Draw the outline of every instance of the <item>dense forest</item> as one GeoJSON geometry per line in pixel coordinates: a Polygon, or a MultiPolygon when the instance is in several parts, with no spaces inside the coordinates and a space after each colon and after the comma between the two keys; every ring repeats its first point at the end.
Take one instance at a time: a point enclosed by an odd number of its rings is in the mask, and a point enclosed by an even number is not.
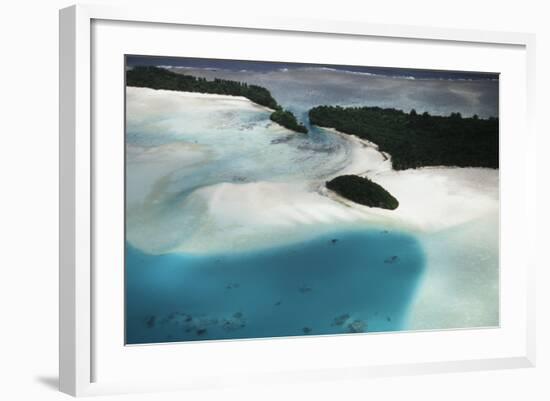
{"type": "Polygon", "coordinates": [[[499,124],[497,118],[481,119],[476,116],[464,118],[458,113],[453,113],[449,116],[432,116],[427,113],[417,114],[414,109],[409,113],[394,109],[384,109],[377,107],[353,107],[345,108],[338,106],[318,106],[309,111],[310,122],[316,125],[333,128],[348,134],[352,134],[377,144],[380,151],[389,153],[392,157],[393,168],[397,170],[427,166],[482,167],[499,168],[499,124]]]}
{"type": "Polygon", "coordinates": [[[207,79],[173,72],[166,69],[152,66],[136,66],[126,72],[126,86],[143,87],[168,90],[239,96],[243,96],[255,103],[269,108],[276,111],[271,116],[272,120],[291,130],[303,133],[307,133],[307,129],[302,125],[298,123],[295,116],[290,111],[283,111],[282,107],[275,100],[267,89],[256,85],[250,85],[246,83],[221,79],[207,80],[207,79]]]}
{"type": "Polygon", "coordinates": [[[355,175],[343,175],[335,178],[330,181],[326,182],[326,187],[345,198],[357,203],[368,206],[393,210],[399,206],[399,201],[381,186],[366,178],[355,175]]]}
{"type": "Polygon", "coordinates": [[[273,109],[277,109],[278,105],[268,90],[262,87],[229,80],[215,79],[210,81],[204,78],[199,78],[192,76],[173,72],[166,69],[152,66],[137,66],[126,72],[126,84],[129,86],[181,91],[228,95],[245,97],[257,104],[273,109]]]}
{"type": "Polygon", "coordinates": [[[277,110],[271,114],[270,117],[271,120],[289,129],[302,133],[307,133],[308,131],[304,125],[299,123],[293,113],[289,111],[285,110],[277,110]]]}

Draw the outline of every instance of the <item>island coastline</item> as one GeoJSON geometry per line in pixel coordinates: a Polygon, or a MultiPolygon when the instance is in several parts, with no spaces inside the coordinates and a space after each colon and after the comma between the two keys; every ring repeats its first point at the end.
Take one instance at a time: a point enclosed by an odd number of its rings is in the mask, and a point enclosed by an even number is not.
{"type": "Polygon", "coordinates": [[[286,128],[299,133],[307,134],[308,130],[303,124],[299,123],[294,115],[291,111],[283,109],[266,88],[256,85],[248,85],[247,83],[229,80],[216,79],[210,80],[180,73],[175,73],[167,69],[153,66],[139,66],[126,70],[126,87],[143,87],[158,90],[168,90],[193,93],[212,94],[243,97],[258,105],[266,107],[272,111],[270,118],[273,121],[286,128]]]}

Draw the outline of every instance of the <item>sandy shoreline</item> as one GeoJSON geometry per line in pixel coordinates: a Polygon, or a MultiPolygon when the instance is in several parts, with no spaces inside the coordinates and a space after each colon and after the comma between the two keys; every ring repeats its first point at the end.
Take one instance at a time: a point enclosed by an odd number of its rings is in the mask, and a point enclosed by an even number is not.
{"type": "Polygon", "coordinates": [[[137,93],[139,92],[151,94],[157,94],[160,96],[173,96],[190,99],[209,100],[207,101],[215,100],[219,100],[233,102],[240,102],[249,103],[253,106],[268,111],[275,111],[271,109],[253,102],[244,96],[240,96],[194,92],[180,91],[160,89],[153,89],[145,87],[141,87],[127,86],[127,92],[131,94],[137,93]]]}
{"type": "MultiPolygon", "coordinates": [[[[428,167],[396,171],[386,164],[380,163],[378,167],[367,170],[358,161],[353,161],[344,173],[366,176],[381,185],[399,199],[400,207],[392,211],[358,205],[323,187],[320,191],[328,198],[369,215],[368,220],[382,225],[415,232],[425,253],[426,269],[409,310],[406,326],[408,330],[451,329],[469,327],[494,327],[499,325],[499,170],[484,168],[428,167]]],[[[364,149],[379,151],[378,147],[370,142],[330,129],[332,133],[346,137],[356,149],[355,153],[357,157],[365,156],[364,149]]],[[[380,151],[379,161],[384,156],[380,151]]]]}
{"type": "MultiPolygon", "coordinates": [[[[148,193],[136,192],[136,202],[140,203],[139,198],[156,200],[148,209],[138,208],[147,221],[141,217],[137,218],[138,227],[128,232],[128,240],[137,247],[151,253],[163,253],[172,251],[201,252],[248,249],[310,238],[313,232],[366,227],[381,224],[414,232],[429,233],[464,224],[498,211],[498,170],[474,168],[430,167],[398,171],[392,169],[390,155],[380,152],[376,144],[327,128],[322,128],[346,140],[349,145],[349,161],[339,170],[317,180],[305,179],[297,182],[294,176],[290,182],[259,180],[241,183],[225,182],[198,188],[177,204],[172,204],[170,192],[148,193]],[[359,205],[344,199],[326,189],[323,183],[336,175],[353,174],[366,176],[383,186],[399,200],[400,206],[393,211],[359,205]],[[163,198],[170,202],[172,210],[160,213],[163,198]],[[150,240],[156,236],[160,236],[152,247],[150,240]]],[[[192,117],[183,119],[186,131],[202,133],[206,129],[211,130],[210,138],[224,140],[216,151],[224,152],[224,144],[232,138],[219,136],[218,132],[241,125],[237,117],[244,112],[256,114],[270,109],[256,105],[244,97],[159,90],[127,87],[128,121],[154,136],[174,127],[166,125],[164,118],[172,113],[192,117]]],[[[150,166],[162,176],[163,188],[172,188],[170,171],[179,168],[192,168],[195,163],[202,163],[216,156],[204,147],[163,145],[154,150],[149,150],[134,160],[139,163],[145,161],[138,171],[147,171],[150,166]],[[146,160],[156,155],[162,155],[161,160],[146,160]],[[180,154],[182,162],[176,163],[180,154]]],[[[285,149],[267,147],[258,142],[263,155],[258,160],[285,149]]],[[[281,134],[288,130],[271,123],[262,129],[281,134]]],[[[162,188],[154,185],[154,177],[150,176],[148,185],[142,188],[149,192],[162,188]]],[[[254,132],[252,136],[243,136],[243,140],[250,141],[261,135],[254,132]]]]}
{"type": "MultiPolygon", "coordinates": [[[[380,152],[375,144],[328,128],[324,129],[344,140],[333,154],[302,149],[291,141],[271,145],[274,138],[284,138],[294,133],[269,121],[269,109],[256,105],[243,97],[133,88],[127,88],[127,127],[136,133],[127,144],[127,221],[126,241],[146,253],[159,255],[174,252],[205,254],[259,250],[307,240],[326,234],[334,235],[355,230],[395,230],[413,233],[425,253],[425,271],[409,314],[408,329],[422,329],[488,326],[498,324],[498,264],[499,170],[480,168],[429,167],[397,171],[391,169],[391,156],[380,152]],[[344,199],[326,189],[325,181],[343,174],[364,175],[381,185],[399,200],[400,206],[393,211],[359,205],[344,199]],[[304,170],[317,168],[321,175],[313,175],[304,170]],[[307,164],[310,158],[318,158],[318,165],[307,164]],[[243,174],[242,180],[233,180],[236,173],[243,174]],[[264,175],[254,175],[256,169],[264,170],[264,175]],[[339,159],[333,166],[324,166],[339,159]],[[281,169],[290,165],[293,169],[281,169]]],[[[308,137],[297,134],[302,141],[308,137]]]]}
{"type": "Polygon", "coordinates": [[[394,211],[368,207],[356,204],[325,188],[322,193],[333,200],[369,213],[377,220],[384,219],[391,220],[393,224],[401,225],[409,229],[423,231],[437,231],[478,219],[486,214],[498,211],[499,204],[498,195],[498,184],[499,170],[485,168],[432,166],[403,170],[394,170],[391,166],[391,155],[379,151],[376,144],[353,135],[349,135],[330,128],[320,127],[344,138],[353,144],[353,159],[348,167],[336,175],[353,174],[366,177],[381,185],[398,199],[400,206],[394,211]]]}

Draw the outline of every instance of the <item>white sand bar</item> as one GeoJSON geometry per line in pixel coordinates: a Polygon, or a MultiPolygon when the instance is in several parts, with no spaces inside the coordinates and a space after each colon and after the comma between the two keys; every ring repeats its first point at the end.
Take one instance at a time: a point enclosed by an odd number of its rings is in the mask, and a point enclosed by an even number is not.
{"type": "Polygon", "coordinates": [[[426,254],[426,270],[410,312],[409,329],[424,329],[484,326],[496,325],[498,318],[498,245],[499,171],[494,169],[434,167],[396,171],[392,169],[390,155],[378,152],[377,145],[328,129],[326,149],[316,150],[317,145],[308,138],[272,123],[269,119],[270,112],[245,98],[127,87],[127,242],[146,252],[156,254],[178,251],[194,253],[250,250],[303,240],[338,230],[392,227],[412,233],[420,242],[426,254]],[[366,176],[381,185],[399,200],[399,207],[393,211],[366,207],[346,200],[325,188],[325,181],[342,174],[356,174],[366,176]]]}
{"type": "Polygon", "coordinates": [[[376,145],[332,130],[332,134],[342,137],[348,145],[338,153],[305,155],[322,159],[310,169],[316,169],[320,175],[313,179],[309,171],[300,171],[300,162],[291,148],[285,144],[269,145],[269,139],[294,133],[270,123],[265,109],[241,97],[168,91],[143,88],[128,88],[128,126],[141,126],[141,132],[153,138],[176,134],[174,141],[144,148],[134,144],[128,146],[129,184],[142,180],[139,191],[130,189],[132,203],[140,205],[131,209],[138,214],[139,229],[129,231],[128,238],[133,244],[148,252],[161,253],[176,250],[195,252],[247,249],[306,238],[326,230],[381,223],[418,232],[435,232],[477,220],[498,211],[498,169],[431,167],[398,171],[392,169],[390,156],[379,152],[376,145]],[[269,173],[251,182],[225,182],[221,179],[211,184],[207,182],[173,204],[173,191],[182,172],[204,174],[195,167],[207,164],[222,154],[236,152],[229,168],[238,168],[247,163],[254,163],[249,170],[256,172],[264,167],[277,170],[277,166],[296,165],[296,171],[272,179],[269,173]],[[366,176],[383,186],[399,200],[399,208],[393,211],[362,206],[345,200],[323,187],[325,181],[342,174],[356,174],[366,176]],[[178,218],[173,210],[167,212],[160,208],[161,203],[169,201],[171,206],[179,205],[182,214],[192,214],[194,224],[174,225],[178,218]],[[260,116],[248,132],[240,114],[260,116]],[[327,169],[323,177],[322,166],[340,157],[346,162],[327,169]],[[220,146],[196,143],[191,138],[208,138],[220,146]],[[147,199],[154,199],[155,203],[148,207],[147,199]],[[143,216],[149,216],[152,220],[145,222],[143,216]],[[186,132],[193,132],[194,137],[186,136],[186,132]],[[153,234],[160,238],[151,242],[153,234]],[[163,246],[162,236],[168,239],[163,246]]]}

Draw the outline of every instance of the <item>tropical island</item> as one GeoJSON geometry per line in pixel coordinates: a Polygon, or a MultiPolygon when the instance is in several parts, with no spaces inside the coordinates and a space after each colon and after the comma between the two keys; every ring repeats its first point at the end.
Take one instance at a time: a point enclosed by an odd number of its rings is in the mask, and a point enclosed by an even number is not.
{"type": "Polygon", "coordinates": [[[126,86],[143,87],[154,89],[191,92],[237,96],[242,96],[257,104],[268,108],[274,110],[270,117],[270,119],[288,129],[301,133],[308,133],[307,129],[304,125],[299,123],[293,113],[281,107],[266,88],[259,86],[236,81],[221,79],[207,80],[206,78],[196,77],[180,73],[175,73],[166,69],[152,66],[136,66],[126,71],[126,86]]]}
{"type": "MultiPolygon", "coordinates": [[[[462,117],[460,113],[452,113],[448,116],[435,116],[426,112],[419,114],[413,109],[409,113],[391,108],[369,107],[347,107],[323,105],[309,109],[310,124],[334,129],[345,134],[353,135],[376,144],[379,151],[390,154],[393,170],[402,170],[430,166],[476,167],[498,168],[498,131],[499,123],[498,118],[481,119],[476,115],[466,118],[462,117]]],[[[308,133],[306,126],[298,121],[294,114],[280,105],[266,88],[237,81],[217,78],[210,80],[152,66],[136,66],[126,71],[126,80],[127,86],[221,95],[242,96],[254,103],[272,110],[270,120],[286,128],[299,133],[308,133]]],[[[371,207],[379,207],[392,210],[398,208],[399,202],[381,186],[364,177],[344,175],[327,182],[326,187],[341,196],[354,202],[371,207]]]]}
{"type": "Polygon", "coordinates": [[[374,107],[359,107],[319,106],[308,111],[311,124],[333,128],[341,132],[353,135],[376,144],[381,152],[386,152],[391,155],[393,169],[400,170],[430,166],[477,167],[498,168],[499,164],[499,122],[497,118],[482,119],[475,115],[469,118],[463,118],[460,113],[452,113],[448,116],[434,116],[427,113],[417,114],[414,109],[409,113],[397,109],[374,107]]]}
{"type": "Polygon", "coordinates": [[[299,123],[293,113],[287,110],[278,109],[270,115],[270,119],[275,122],[287,128],[300,133],[307,133],[308,131],[306,127],[303,124],[299,123]]]}
{"type": "MultiPolygon", "coordinates": [[[[309,116],[311,124],[331,128],[375,143],[380,151],[391,154],[392,167],[396,170],[434,166],[479,167],[498,168],[499,162],[498,118],[481,119],[476,115],[470,118],[463,118],[460,113],[452,113],[448,116],[433,116],[427,113],[418,114],[414,109],[409,113],[394,109],[385,109],[378,107],[360,107],[321,106],[310,109],[309,116]]],[[[327,188],[350,200],[367,206],[394,209],[398,207],[398,201],[382,187],[363,177],[346,175],[338,177],[326,183],[327,188]]]]}
{"type": "Polygon", "coordinates": [[[399,205],[399,201],[381,186],[367,178],[354,175],[343,175],[326,182],[326,187],[341,196],[356,203],[371,207],[375,207],[392,210],[396,209],[399,205]]]}

